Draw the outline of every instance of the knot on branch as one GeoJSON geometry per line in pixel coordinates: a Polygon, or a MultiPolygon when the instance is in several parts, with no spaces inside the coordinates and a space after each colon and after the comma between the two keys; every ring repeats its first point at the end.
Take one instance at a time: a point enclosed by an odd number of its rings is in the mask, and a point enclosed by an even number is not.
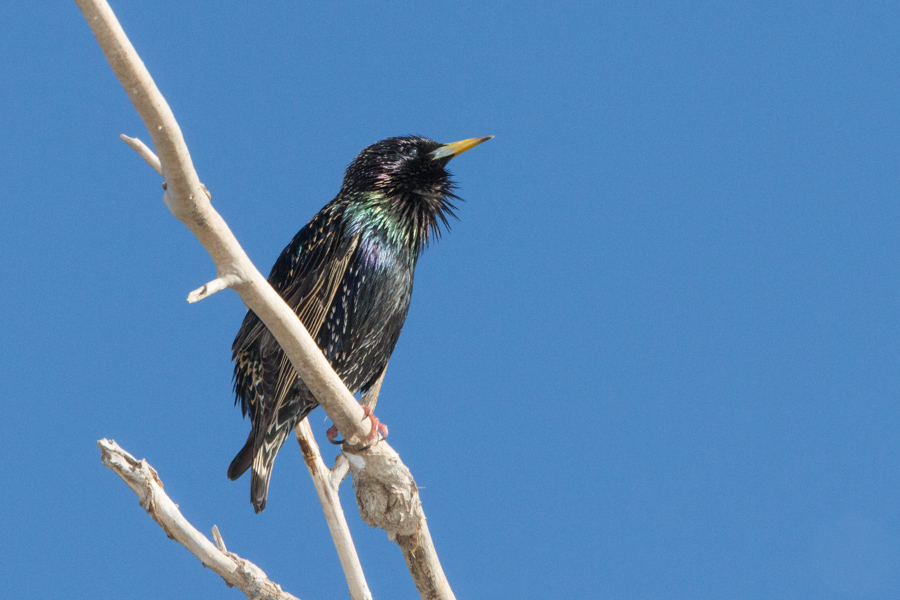
{"type": "Polygon", "coordinates": [[[420,520],[424,519],[417,488],[408,468],[404,465],[397,454],[385,444],[379,444],[360,454],[347,454],[350,465],[356,497],[362,519],[371,526],[381,528],[387,532],[389,539],[394,540],[399,536],[412,536],[418,532],[420,520]]]}
{"type": "Polygon", "coordinates": [[[263,570],[256,565],[232,553],[226,553],[236,562],[236,574],[245,582],[245,586],[241,588],[250,599],[255,600],[283,600],[285,596],[292,597],[284,593],[280,586],[269,579],[263,570]]]}

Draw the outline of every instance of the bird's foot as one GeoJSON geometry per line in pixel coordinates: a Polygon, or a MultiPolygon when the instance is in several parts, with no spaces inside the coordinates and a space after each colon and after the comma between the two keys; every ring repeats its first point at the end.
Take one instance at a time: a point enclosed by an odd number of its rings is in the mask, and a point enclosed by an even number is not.
{"type": "Polygon", "coordinates": [[[380,422],[378,418],[375,416],[370,407],[366,406],[363,407],[365,418],[369,418],[371,420],[372,426],[368,439],[369,442],[374,442],[377,438],[380,431],[383,440],[388,437],[388,429],[386,425],[380,422]]]}
{"type": "Polygon", "coordinates": [[[326,436],[329,442],[336,445],[342,445],[345,441],[337,439],[338,431],[335,425],[332,425],[326,432],[326,436]]]}
{"type": "MultiPolygon", "coordinates": [[[[363,407],[364,413],[364,419],[369,418],[372,424],[370,433],[367,438],[369,444],[366,448],[372,445],[372,443],[378,440],[378,434],[381,433],[381,439],[387,438],[388,434],[388,429],[386,425],[380,422],[369,407],[363,407]]],[[[326,432],[326,436],[329,442],[336,445],[343,445],[345,441],[338,439],[338,430],[333,424],[326,432]]]]}

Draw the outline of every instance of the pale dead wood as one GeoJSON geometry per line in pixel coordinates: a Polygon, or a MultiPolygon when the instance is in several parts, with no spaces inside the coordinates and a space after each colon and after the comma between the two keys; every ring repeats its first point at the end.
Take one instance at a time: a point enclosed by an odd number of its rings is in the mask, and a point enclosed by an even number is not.
{"type": "Polygon", "coordinates": [[[400,547],[420,596],[428,600],[456,599],[444,573],[431,537],[416,485],[411,474],[396,452],[384,442],[357,454],[345,447],[345,454],[348,458],[358,505],[363,520],[371,526],[383,529],[400,547]]]}
{"type": "Polygon", "coordinates": [[[124,134],[120,134],[120,138],[136,151],[155,171],[161,175],[163,175],[161,163],[159,159],[152,150],[145,145],[140,139],[127,136],[124,134]]]}
{"type": "Polygon", "coordinates": [[[395,541],[400,547],[415,584],[422,598],[445,598],[447,593],[451,594],[449,583],[442,569],[425,519],[423,515],[419,523],[417,532],[409,536],[398,535],[395,541]]]}
{"type": "MultiPolygon", "coordinates": [[[[307,418],[295,427],[296,436],[319,499],[347,581],[352,600],[372,600],[372,596],[367,584],[338,495],[339,480],[335,482],[331,470],[325,465],[307,418]]],[[[335,472],[339,472],[336,464],[335,472]]]]}
{"type": "MultiPolygon", "coordinates": [[[[217,278],[190,294],[189,301],[196,301],[229,287],[238,293],[246,306],[255,312],[273,334],[297,371],[344,438],[354,482],[358,503],[364,520],[371,525],[383,528],[401,546],[421,596],[428,599],[456,600],[437,559],[412,476],[394,451],[384,441],[361,451],[370,429],[362,409],[335,373],[298,318],[271,287],[252,263],[221,216],[214,210],[194,168],[180,129],[168,105],[105,0],[75,0],[92,30],[111,67],[147,128],[158,155],[159,166],[167,185],[163,200],[170,211],[190,229],[209,252],[217,268],[217,278]]],[[[154,155],[145,145],[129,138],[128,142],[155,168],[154,155]]],[[[377,397],[377,388],[368,398],[373,404],[377,397]]]]}
{"type": "Polygon", "coordinates": [[[214,528],[215,545],[196,529],[182,514],[175,503],[166,494],[157,472],[144,460],[137,460],[112,440],[104,439],[98,441],[103,463],[121,477],[139,498],[140,504],[160,526],[168,537],[180,543],[199,559],[203,565],[217,573],[230,586],[238,587],[250,600],[298,600],[295,596],[283,591],[278,584],[273,583],[258,566],[226,550],[218,529],[214,528]]]}

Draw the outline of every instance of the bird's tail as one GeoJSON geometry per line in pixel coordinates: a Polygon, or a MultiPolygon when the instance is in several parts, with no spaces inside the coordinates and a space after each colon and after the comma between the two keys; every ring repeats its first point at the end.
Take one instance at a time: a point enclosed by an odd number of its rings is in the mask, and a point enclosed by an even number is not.
{"type": "Polygon", "coordinates": [[[257,514],[263,511],[266,504],[268,487],[275,458],[292,428],[285,427],[269,431],[256,452],[252,462],[251,485],[251,501],[257,514]]]}
{"type": "Polygon", "coordinates": [[[245,444],[230,464],[227,474],[230,480],[236,480],[252,466],[251,481],[251,501],[257,514],[262,512],[266,504],[268,487],[275,458],[291,430],[290,428],[280,428],[268,432],[266,436],[257,436],[253,431],[245,444]]]}
{"type": "Polygon", "coordinates": [[[246,443],[232,461],[228,468],[227,475],[229,479],[234,480],[238,479],[252,464],[254,455],[254,443],[256,436],[252,430],[246,443]]]}
{"type": "Polygon", "coordinates": [[[237,479],[252,466],[251,481],[251,501],[257,514],[262,512],[266,505],[268,487],[275,458],[281,447],[292,430],[316,405],[315,401],[283,406],[274,419],[254,425],[245,444],[232,461],[228,469],[228,477],[233,480],[237,479]]]}

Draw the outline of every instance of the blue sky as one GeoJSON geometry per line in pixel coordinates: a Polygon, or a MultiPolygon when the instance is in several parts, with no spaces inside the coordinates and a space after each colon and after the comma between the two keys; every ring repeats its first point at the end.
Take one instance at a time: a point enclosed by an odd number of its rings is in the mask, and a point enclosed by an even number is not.
{"type": "MultiPolygon", "coordinates": [[[[344,168],[362,147],[387,136],[417,133],[445,142],[484,134],[497,137],[451,163],[462,198],[458,223],[420,259],[410,315],[390,366],[378,409],[393,443],[415,475],[442,562],[458,598],[894,598],[900,596],[900,265],[900,125],[900,9],[894,3],[391,3],[268,3],[149,2],[112,5],[179,120],[201,178],[251,258],[265,272],[294,233],[337,192],[344,168]]],[[[265,513],[253,514],[247,479],[230,483],[224,473],[250,427],[232,406],[230,346],[245,310],[230,291],[190,306],[184,296],[215,275],[204,249],[163,205],[159,177],[116,137],[121,133],[148,138],[73,2],[0,6],[7,29],[1,39],[0,272],[0,386],[5,404],[0,439],[0,574],[11,597],[240,598],[146,517],[132,492],[100,463],[95,440],[108,436],[157,467],[172,498],[203,532],[217,523],[227,544],[301,599],[347,597],[339,565],[295,441],[279,453],[265,513]]],[[[397,546],[359,520],[349,485],[341,493],[375,598],[417,598],[397,546]]],[[[328,424],[320,409],[310,417],[321,442],[328,424]]]]}

